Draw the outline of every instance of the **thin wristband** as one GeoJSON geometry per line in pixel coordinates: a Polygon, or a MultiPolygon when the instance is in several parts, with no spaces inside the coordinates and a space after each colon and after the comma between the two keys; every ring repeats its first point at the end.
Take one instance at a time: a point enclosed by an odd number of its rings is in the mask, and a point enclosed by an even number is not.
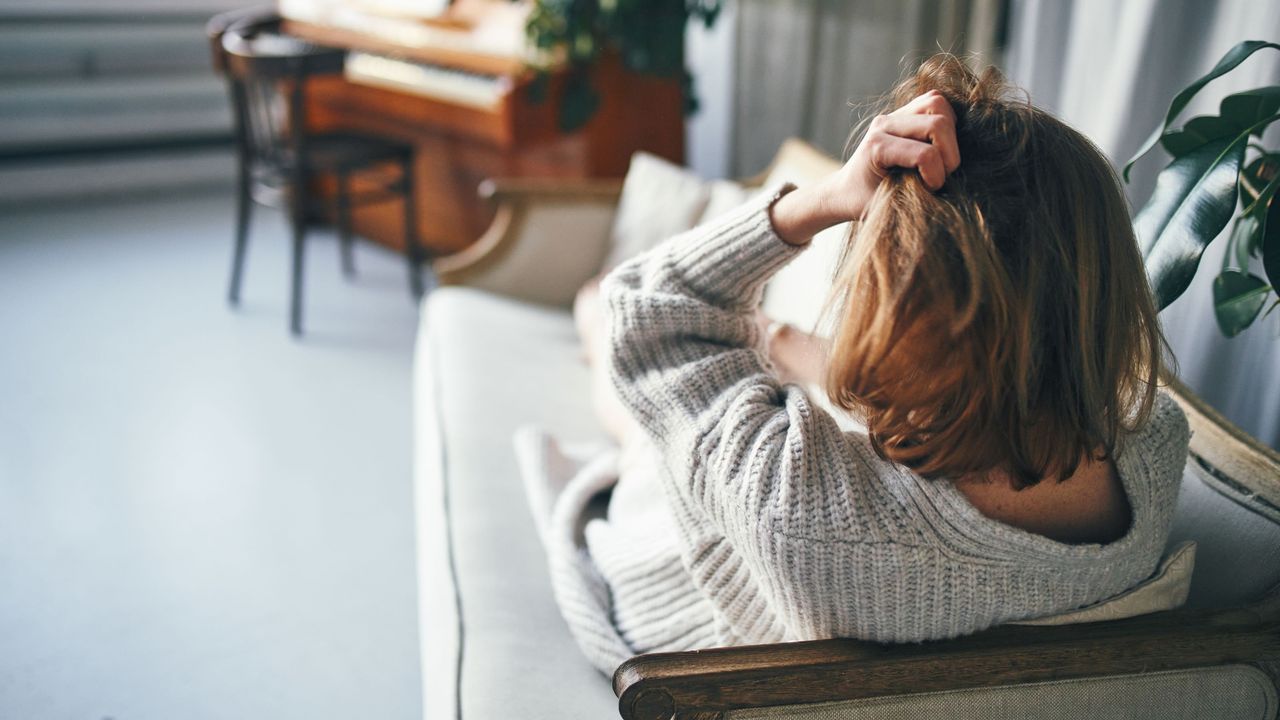
{"type": "Polygon", "coordinates": [[[797,185],[789,181],[782,184],[775,192],[766,207],[767,216],[774,234],[782,243],[796,247],[805,247],[812,238],[810,237],[803,243],[793,243],[788,241],[782,232],[780,232],[775,220],[774,210],[777,203],[785,196],[797,189],[797,185]]]}
{"type": "Polygon", "coordinates": [[[790,327],[789,323],[775,320],[770,322],[766,330],[766,348],[770,348],[779,335],[790,327]]]}
{"type": "Polygon", "coordinates": [[[785,195],[797,189],[797,185],[795,183],[788,181],[784,181],[778,188],[770,201],[769,206],[770,208],[780,199],[785,195]]]}

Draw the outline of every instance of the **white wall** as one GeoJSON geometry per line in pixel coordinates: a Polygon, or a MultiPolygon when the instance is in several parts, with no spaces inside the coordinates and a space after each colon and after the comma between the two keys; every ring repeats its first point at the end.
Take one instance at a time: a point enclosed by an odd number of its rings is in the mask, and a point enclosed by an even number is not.
{"type": "Polygon", "coordinates": [[[735,45],[736,41],[737,7],[733,0],[728,0],[714,26],[708,30],[699,22],[691,24],[687,31],[686,47],[687,63],[694,77],[695,88],[700,104],[700,111],[689,118],[686,127],[686,163],[702,176],[709,178],[723,178],[728,175],[730,167],[732,132],[735,45]]]}

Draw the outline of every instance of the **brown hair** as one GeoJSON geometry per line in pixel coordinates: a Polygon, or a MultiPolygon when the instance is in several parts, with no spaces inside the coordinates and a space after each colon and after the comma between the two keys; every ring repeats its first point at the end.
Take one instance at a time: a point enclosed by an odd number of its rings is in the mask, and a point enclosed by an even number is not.
{"type": "Polygon", "coordinates": [[[1120,184],[1106,157],[1083,135],[1016,95],[995,67],[977,74],[952,55],[930,57],[887,96],[885,113],[932,89],[941,92],[954,107],[961,163],[938,192],[930,192],[915,171],[891,171],[877,189],[863,220],[852,228],[827,310],[835,325],[826,389],[835,404],[863,415],[876,452],[925,476],[958,478],[994,470],[1006,471],[1018,489],[1050,476],[1067,479],[1086,455],[1100,460],[1114,453],[1123,435],[1144,422],[1152,407],[1164,343],[1120,184]]]}

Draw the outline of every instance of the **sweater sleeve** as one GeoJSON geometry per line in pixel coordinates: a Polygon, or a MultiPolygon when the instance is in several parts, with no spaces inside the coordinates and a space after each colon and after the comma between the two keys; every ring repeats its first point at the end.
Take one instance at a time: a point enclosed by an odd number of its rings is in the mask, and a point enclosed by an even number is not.
{"type": "Polygon", "coordinates": [[[742,533],[754,537],[763,526],[808,535],[851,505],[849,475],[858,473],[859,459],[833,418],[812,404],[799,386],[781,385],[758,350],[758,330],[752,315],[769,277],[805,248],[786,244],[773,230],[768,209],[781,192],[754,200],[720,220],[680,235],[615,269],[601,286],[609,307],[611,373],[620,398],[662,451],[675,484],[676,499],[713,521],[727,537],[742,533]]]}

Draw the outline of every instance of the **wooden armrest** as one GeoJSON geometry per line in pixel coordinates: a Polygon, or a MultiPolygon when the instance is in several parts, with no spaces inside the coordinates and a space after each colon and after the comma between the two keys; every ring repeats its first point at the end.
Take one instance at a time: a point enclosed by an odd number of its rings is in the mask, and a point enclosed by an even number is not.
{"type": "Polygon", "coordinates": [[[622,180],[490,179],[479,185],[479,195],[495,204],[495,219],[478,240],[460,252],[434,260],[433,270],[442,285],[468,285],[523,299],[567,307],[578,287],[597,271],[608,250],[608,228],[622,188],[622,180]],[[573,262],[564,262],[565,252],[572,256],[573,262]]]}
{"type": "Polygon", "coordinates": [[[1004,626],[956,640],[894,646],[849,640],[831,640],[636,656],[619,667],[612,678],[621,716],[627,720],[656,720],[660,718],[718,718],[721,713],[738,709],[839,701],[929,692],[1245,663],[1259,666],[1280,684],[1280,602],[1274,592],[1266,602],[1250,608],[1227,611],[1175,611],[1097,624],[1041,627],[1004,626]]]}
{"type": "Polygon", "coordinates": [[[1274,506],[1280,507],[1280,453],[1245,432],[1202,399],[1175,377],[1164,375],[1162,380],[1171,396],[1179,403],[1187,418],[1191,431],[1190,452],[1193,462],[1207,463],[1211,472],[1229,479],[1230,483],[1274,506]]]}

